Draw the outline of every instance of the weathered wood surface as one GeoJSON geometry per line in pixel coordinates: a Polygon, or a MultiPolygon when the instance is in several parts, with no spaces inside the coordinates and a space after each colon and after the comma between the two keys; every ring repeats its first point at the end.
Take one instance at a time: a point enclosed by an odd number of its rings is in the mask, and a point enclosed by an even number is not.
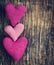
{"type": "Polygon", "coordinates": [[[0,65],[54,65],[54,0],[0,0],[0,65]],[[5,30],[3,30],[6,25],[10,24],[4,9],[4,5],[9,2],[10,2],[11,2],[15,5],[21,4],[26,6],[28,8],[27,12],[21,21],[25,26],[25,30],[23,34],[22,35],[22,36],[26,36],[28,39],[29,43],[26,51],[23,57],[20,62],[15,62],[8,54],[5,50],[3,46],[2,41],[5,36],[9,36],[3,31],[5,30]]]}

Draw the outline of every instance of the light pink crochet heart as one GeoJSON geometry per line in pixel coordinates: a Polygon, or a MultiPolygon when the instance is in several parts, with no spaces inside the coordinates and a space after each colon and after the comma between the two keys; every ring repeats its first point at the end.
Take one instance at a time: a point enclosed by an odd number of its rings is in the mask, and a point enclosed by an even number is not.
{"type": "Polygon", "coordinates": [[[6,3],[5,9],[9,19],[12,25],[13,26],[14,26],[18,23],[19,23],[21,19],[24,15],[26,11],[27,10],[25,6],[21,5],[19,5],[15,7],[12,3],[8,3],[7,5],[6,3]]]}
{"type": "Polygon", "coordinates": [[[17,39],[21,34],[24,30],[24,25],[20,23],[18,24],[13,28],[13,27],[9,25],[4,28],[4,30],[7,34],[8,32],[8,34],[15,42],[17,39]]]}
{"type": "Polygon", "coordinates": [[[19,61],[22,57],[24,53],[28,43],[28,40],[24,37],[19,38],[15,43],[11,38],[7,37],[5,39],[4,37],[3,44],[7,52],[12,56],[14,60],[19,61]]]}

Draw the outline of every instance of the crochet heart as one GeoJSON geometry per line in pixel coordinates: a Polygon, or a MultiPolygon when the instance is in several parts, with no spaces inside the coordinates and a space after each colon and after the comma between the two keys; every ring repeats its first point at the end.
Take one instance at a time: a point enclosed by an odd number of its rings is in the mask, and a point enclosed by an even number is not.
{"type": "Polygon", "coordinates": [[[24,15],[26,11],[27,10],[25,6],[21,5],[15,7],[12,3],[8,3],[7,5],[6,3],[5,9],[9,19],[12,25],[13,26],[14,26],[18,23],[19,23],[21,19],[24,15]]]}
{"type": "Polygon", "coordinates": [[[8,34],[15,42],[17,39],[21,34],[24,30],[24,25],[20,23],[18,24],[13,28],[13,27],[9,25],[4,28],[4,30],[7,34],[8,32],[8,34]]]}
{"type": "Polygon", "coordinates": [[[26,42],[28,42],[26,38],[24,37],[19,38],[15,43],[12,39],[11,39],[8,37],[6,37],[5,39],[4,37],[3,44],[7,52],[12,56],[14,60],[19,61],[22,57],[23,56],[28,43],[26,42]]]}

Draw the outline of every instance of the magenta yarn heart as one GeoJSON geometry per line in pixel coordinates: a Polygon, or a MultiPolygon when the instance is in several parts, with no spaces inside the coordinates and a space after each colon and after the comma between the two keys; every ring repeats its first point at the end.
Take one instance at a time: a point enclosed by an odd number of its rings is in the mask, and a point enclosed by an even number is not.
{"type": "Polygon", "coordinates": [[[15,7],[13,4],[9,3],[7,5],[6,3],[5,9],[7,14],[12,26],[14,26],[18,23],[19,23],[21,19],[24,15],[26,11],[27,10],[25,6],[21,5],[15,7]]]}
{"type": "Polygon", "coordinates": [[[24,37],[19,38],[18,40],[14,42],[11,38],[7,37],[5,39],[4,37],[3,44],[7,52],[12,56],[15,61],[19,61],[22,57],[23,56],[27,46],[28,42],[28,40],[24,37]]]}
{"type": "Polygon", "coordinates": [[[8,32],[8,34],[15,42],[17,39],[21,34],[24,30],[24,25],[20,23],[18,24],[13,28],[13,27],[9,25],[4,28],[4,30],[7,34],[8,32]]]}

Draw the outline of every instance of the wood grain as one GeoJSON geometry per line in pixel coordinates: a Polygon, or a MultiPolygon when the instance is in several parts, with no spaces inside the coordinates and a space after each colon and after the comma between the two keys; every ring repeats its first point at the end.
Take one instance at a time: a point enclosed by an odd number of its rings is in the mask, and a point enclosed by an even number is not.
{"type": "Polygon", "coordinates": [[[0,0],[0,65],[54,65],[54,0],[0,0]],[[10,2],[11,2],[15,5],[20,5],[18,4],[24,5],[26,6],[28,10],[27,11],[25,15],[21,20],[21,24],[22,22],[25,26],[25,30],[21,36],[26,36],[28,39],[29,43],[25,53],[23,57],[20,61],[21,62],[15,62],[9,55],[5,50],[3,46],[2,41],[4,37],[9,36],[3,31],[5,30],[3,30],[6,25],[10,24],[9,20],[8,19],[7,15],[4,9],[4,5],[9,2],[10,2]]]}

